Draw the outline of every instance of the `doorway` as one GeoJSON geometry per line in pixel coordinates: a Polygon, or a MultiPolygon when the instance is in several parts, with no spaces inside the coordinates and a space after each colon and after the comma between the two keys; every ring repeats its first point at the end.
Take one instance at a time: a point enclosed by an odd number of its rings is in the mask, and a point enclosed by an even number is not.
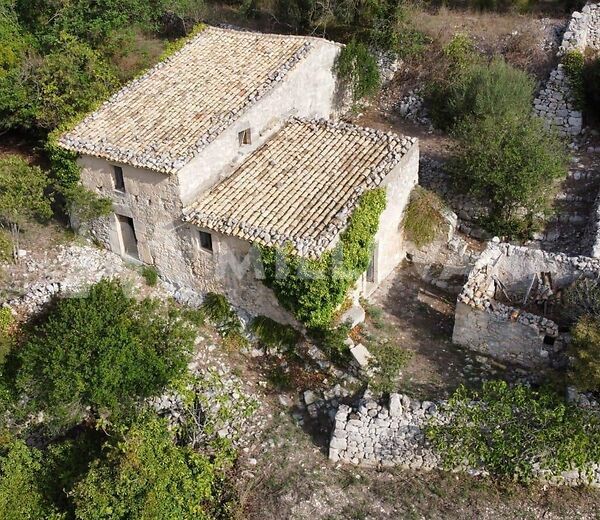
{"type": "Polygon", "coordinates": [[[121,242],[121,254],[135,259],[139,259],[137,240],[133,219],[122,215],[117,215],[117,219],[119,226],[119,231],[121,242]]]}

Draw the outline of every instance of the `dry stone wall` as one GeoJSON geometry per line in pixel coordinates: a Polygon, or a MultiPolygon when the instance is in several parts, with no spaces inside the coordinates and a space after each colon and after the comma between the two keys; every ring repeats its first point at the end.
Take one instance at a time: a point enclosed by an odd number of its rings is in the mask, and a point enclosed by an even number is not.
{"type": "Polygon", "coordinates": [[[557,364],[564,361],[562,354],[567,339],[559,333],[559,326],[551,319],[524,310],[516,306],[532,301],[534,292],[542,289],[539,277],[540,273],[550,273],[554,289],[566,287],[581,276],[595,277],[600,274],[600,260],[586,257],[569,257],[564,254],[555,254],[533,249],[492,242],[482,254],[469,275],[467,281],[458,297],[453,335],[453,342],[503,361],[514,362],[530,367],[538,367],[557,364]],[[496,298],[499,293],[510,294],[514,301],[512,305],[500,302],[496,298]]]}
{"type": "MultiPolygon", "coordinates": [[[[444,409],[445,402],[436,403],[414,400],[403,394],[391,394],[388,404],[378,403],[366,392],[356,407],[341,405],[336,413],[334,429],[330,438],[329,457],[333,462],[346,463],[371,467],[400,467],[404,469],[423,470],[444,469],[441,456],[429,443],[425,435],[425,428],[430,419],[443,424],[447,413],[444,409]]],[[[543,468],[537,468],[537,479],[541,482],[553,485],[565,485],[572,486],[587,485],[600,488],[600,464],[593,464],[589,467],[573,469],[557,474],[543,468]]],[[[456,471],[463,471],[473,475],[487,475],[484,468],[456,468],[456,471]]]]}
{"type": "MultiPolygon", "coordinates": [[[[551,73],[545,86],[534,101],[534,112],[545,120],[563,136],[575,136],[580,134],[582,130],[582,113],[575,104],[569,79],[563,66],[559,64],[551,73]]],[[[600,3],[589,3],[581,11],[573,13],[557,55],[561,57],[569,51],[584,51],[589,48],[600,49],[600,3]]]]}

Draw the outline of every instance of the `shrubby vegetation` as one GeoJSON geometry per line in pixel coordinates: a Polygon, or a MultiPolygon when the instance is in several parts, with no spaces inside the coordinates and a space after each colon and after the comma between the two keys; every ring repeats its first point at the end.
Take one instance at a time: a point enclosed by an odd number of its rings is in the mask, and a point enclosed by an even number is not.
{"type": "Polygon", "coordinates": [[[202,312],[216,328],[227,344],[234,346],[240,346],[246,343],[246,339],[243,332],[243,326],[239,317],[225,296],[215,293],[209,292],[205,297],[201,310],[202,312]]]}
{"type": "Polygon", "coordinates": [[[438,125],[449,130],[458,140],[454,159],[450,165],[459,190],[474,194],[490,209],[480,224],[495,234],[512,237],[524,237],[537,227],[549,211],[556,180],[566,175],[567,158],[565,145],[532,114],[534,81],[527,73],[515,69],[500,58],[487,61],[477,55],[469,39],[459,35],[448,46],[445,51],[448,60],[447,74],[434,82],[429,89],[428,98],[434,119],[438,125]]]}
{"type": "Polygon", "coordinates": [[[386,205],[386,194],[384,189],[379,188],[364,193],[349,220],[347,227],[340,236],[339,244],[332,250],[324,252],[319,259],[309,259],[298,256],[292,250],[266,247],[261,249],[261,258],[265,276],[265,283],[272,288],[282,305],[293,313],[297,319],[310,328],[329,327],[336,310],[343,302],[349,290],[361,274],[366,271],[369,265],[380,216],[386,205]]]}
{"type": "Polygon", "coordinates": [[[533,478],[536,467],[557,472],[584,467],[600,459],[600,419],[595,415],[565,403],[562,397],[550,390],[535,390],[522,385],[512,387],[501,381],[485,382],[480,391],[470,391],[461,386],[448,402],[446,409],[450,421],[446,424],[429,424],[427,431],[427,436],[441,455],[447,468],[463,467],[482,468],[494,474],[527,482],[533,478]]]}
{"type": "Polygon", "coordinates": [[[8,230],[11,237],[13,258],[17,260],[17,252],[19,248],[19,239],[21,227],[27,219],[48,220],[52,215],[51,203],[52,199],[48,197],[46,193],[50,187],[50,181],[39,167],[29,165],[23,158],[16,156],[5,156],[0,159],[0,228],[8,230]]]}
{"type": "Polygon", "coordinates": [[[414,243],[418,248],[431,243],[446,225],[443,213],[445,209],[444,204],[440,197],[433,193],[417,185],[412,191],[410,197],[403,219],[403,225],[406,238],[414,243]]]}
{"type": "Polygon", "coordinates": [[[379,90],[380,84],[380,77],[375,58],[371,55],[365,44],[353,40],[345,46],[340,53],[336,65],[338,75],[349,84],[354,101],[374,95],[379,90]]]}
{"type": "Polygon", "coordinates": [[[29,396],[31,409],[44,411],[51,420],[48,426],[55,431],[63,431],[90,416],[96,420],[113,421],[122,419],[132,412],[142,399],[158,394],[166,384],[185,370],[195,335],[193,330],[174,309],[163,309],[153,300],[137,301],[126,294],[119,282],[101,281],[80,297],[58,300],[47,314],[28,333],[21,347],[14,352],[15,378],[15,393],[29,396]]]}
{"type": "Polygon", "coordinates": [[[299,332],[290,325],[284,325],[277,322],[266,316],[257,316],[250,324],[249,328],[252,333],[258,337],[260,343],[268,350],[270,349],[281,350],[290,350],[294,348],[300,340],[301,336],[299,332]]]}
{"type": "MultiPolygon", "coordinates": [[[[0,368],[0,399],[4,418],[0,430],[0,518],[87,519],[196,519],[227,518],[227,498],[223,494],[227,474],[236,454],[225,442],[191,446],[179,444],[174,432],[143,402],[146,397],[157,395],[183,378],[196,333],[184,313],[149,300],[138,301],[128,296],[118,282],[103,280],[78,297],[58,300],[31,324],[16,330],[19,340],[11,344],[11,354],[0,368]]],[[[0,339],[13,327],[10,311],[0,311],[0,339]]]]}

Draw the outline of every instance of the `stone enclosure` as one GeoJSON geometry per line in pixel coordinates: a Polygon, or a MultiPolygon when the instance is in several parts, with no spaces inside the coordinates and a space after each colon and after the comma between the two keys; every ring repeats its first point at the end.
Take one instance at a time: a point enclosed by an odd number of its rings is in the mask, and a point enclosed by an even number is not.
{"type": "Polygon", "coordinates": [[[586,257],[569,257],[564,254],[555,254],[533,249],[498,243],[490,243],[473,268],[462,291],[459,295],[456,308],[453,341],[468,348],[503,361],[516,363],[533,368],[561,364],[563,351],[567,340],[565,333],[567,329],[559,325],[561,313],[561,291],[581,277],[596,278],[600,275],[600,260],[586,257]]]}

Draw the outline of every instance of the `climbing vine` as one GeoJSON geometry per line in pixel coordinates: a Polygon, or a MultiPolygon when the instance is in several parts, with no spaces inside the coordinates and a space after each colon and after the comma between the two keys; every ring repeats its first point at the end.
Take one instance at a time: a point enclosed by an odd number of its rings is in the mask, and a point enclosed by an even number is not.
{"type": "Polygon", "coordinates": [[[297,319],[311,328],[325,327],[329,325],[337,308],[344,300],[348,291],[369,265],[380,216],[386,205],[386,194],[384,189],[379,188],[363,194],[335,248],[322,254],[319,259],[310,259],[299,257],[290,246],[282,248],[265,247],[261,248],[261,258],[267,286],[273,289],[280,302],[284,307],[293,312],[297,319]]]}

